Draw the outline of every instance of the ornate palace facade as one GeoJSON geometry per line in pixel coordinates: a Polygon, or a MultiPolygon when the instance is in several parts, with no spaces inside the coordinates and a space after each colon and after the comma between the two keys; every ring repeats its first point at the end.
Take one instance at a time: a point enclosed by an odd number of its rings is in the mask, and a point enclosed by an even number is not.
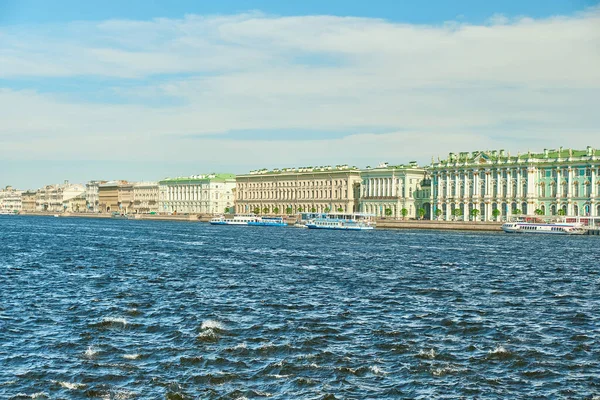
{"type": "Polygon", "coordinates": [[[455,219],[471,219],[491,220],[500,219],[512,214],[539,215],[557,215],[600,216],[599,196],[600,188],[600,157],[597,158],[595,149],[589,147],[584,151],[563,150],[545,150],[541,153],[510,156],[504,150],[454,154],[450,153],[448,159],[432,164],[430,168],[432,180],[431,202],[434,208],[432,218],[438,217],[446,220],[455,219]]]}
{"type": "Polygon", "coordinates": [[[300,212],[353,212],[358,211],[361,179],[358,168],[344,165],[333,167],[329,166],[321,167],[291,168],[277,169],[270,171],[265,170],[253,171],[249,174],[237,176],[236,207],[235,212],[240,213],[249,213],[258,211],[262,214],[294,214],[300,212]]]}
{"type": "Polygon", "coordinates": [[[419,167],[414,161],[408,165],[390,166],[385,162],[374,168],[368,168],[361,171],[362,181],[360,203],[360,211],[382,217],[397,218],[415,218],[420,217],[418,210],[422,209],[422,217],[428,217],[430,212],[429,201],[429,181],[425,180],[426,176],[425,170],[419,167]]]}
{"type": "Polygon", "coordinates": [[[234,205],[235,175],[231,174],[208,174],[187,177],[173,178],[168,178],[159,182],[159,212],[164,213],[174,213],[213,214],[223,213],[233,209],[234,205]]]}
{"type": "Polygon", "coordinates": [[[133,213],[140,214],[159,213],[159,186],[157,182],[138,182],[133,185],[133,213]]]}
{"type": "Polygon", "coordinates": [[[3,189],[0,189],[0,211],[4,212],[13,213],[19,213],[22,209],[22,191],[14,189],[10,186],[8,186],[3,189]]]}
{"type": "Polygon", "coordinates": [[[52,185],[48,185],[38,190],[36,197],[36,211],[51,212],[61,212],[65,211],[65,202],[84,193],[86,188],[80,184],[72,184],[66,181],[62,184],[52,185]]]}

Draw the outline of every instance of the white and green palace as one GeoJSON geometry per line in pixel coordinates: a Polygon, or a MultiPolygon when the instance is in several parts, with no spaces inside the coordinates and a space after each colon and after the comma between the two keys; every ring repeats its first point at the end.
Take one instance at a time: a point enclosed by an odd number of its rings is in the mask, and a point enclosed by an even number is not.
{"type": "Polygon", "coordinates": [[[433,207],[431,218],[466,220],[471,219],[487,221],[501,219],[513,214],[535,215],[600,216],[600,157],[596,156],[596,150],[588,146],[586,150],[575,150],[569,149],[545,150],[541,153],[529,153],[512,156],[503,150],[454,153],[450,153],[448,159],[432,163],[429,170],[431,174],[431,203],[433,207]]]}

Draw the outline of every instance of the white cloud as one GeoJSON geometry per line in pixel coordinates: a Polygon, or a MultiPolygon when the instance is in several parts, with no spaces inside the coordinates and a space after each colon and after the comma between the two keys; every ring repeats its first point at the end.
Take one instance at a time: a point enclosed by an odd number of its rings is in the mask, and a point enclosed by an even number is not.
{"type": "Polygon", "coordinates": [[[485,26],[457,23],[434,26],[399,24],[376,19],[323,16],[277,17],[254,13],[226,16],[190,16],[177,20],[79,22],[65,25],[0,28],[0,78],[12,85],[0,90],[0,159],[131,160],[198,161],[199,169],[210,169],[210,163],[221,162],[225,149],[233,164],[253,167],[254,162],[264,165],[341,162],[373,164],[378,161],[401,162],[416,158],[426,163],[431,156],[456,151],[503,147],[515,151],[528,147],[600,145],[598,105],[600,94],[600,11],[598,7],[577,15],[536,20],[493,15],[485,26]],[[295,151],[278,151],[283,143],[198,139],[198,135],[232,130],[291,129],[340,130],[358,127],[390,127],[388,135],[371,135],[368,131],[338,140],[286,142],[282,145],[295,151]],[[67,96],[58,85],[47,87],[55,78],[105,80],[108,86],[91,85],[74,96],[67,96]],[[89,101],[99,89],[119,100],[89,101]],[[24,90],[18,87],[21,79],[37,82],[24,90]]]}

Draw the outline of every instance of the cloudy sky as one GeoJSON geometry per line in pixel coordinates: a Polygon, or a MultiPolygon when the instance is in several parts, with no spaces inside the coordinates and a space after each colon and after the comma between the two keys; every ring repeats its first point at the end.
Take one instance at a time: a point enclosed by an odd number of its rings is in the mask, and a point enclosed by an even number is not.
{"type": "Polygon", "coordinates": [[[31,188],[68,179],[76,183],[94,179],[157,180],[164,177],[216,171],[242,173],[252,169],[294,166],[349,164],[363,167],[381,162],[402,163],[414,160],[424,164],[449,152],[502,149],[515,152],[557,147],[600,147],[600,7],[595,1],[569,0],[480,2],[475,0],[402,2],[392,1],[320,1],[284,2],[275,0],[202,2],[190,1],[152,2],[133,0],[124,3],[111,0],[100,2],[25,0],[0,0],[0,184],[31,188]]]}

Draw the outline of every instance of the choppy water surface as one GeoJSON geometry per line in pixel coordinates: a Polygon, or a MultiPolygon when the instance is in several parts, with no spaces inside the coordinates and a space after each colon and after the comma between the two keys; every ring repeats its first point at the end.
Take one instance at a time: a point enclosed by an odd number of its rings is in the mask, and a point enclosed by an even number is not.
{"type": "Polygon", "coordinates": [[[226,399],[459,398],[592,398],[600,393],[600,348],[598,335],[600,304],[600,238],[409,231],[342,232],[285,228],[213,227],[208,224],[0,216],[0,398],[222,398],[226,399]]]}

